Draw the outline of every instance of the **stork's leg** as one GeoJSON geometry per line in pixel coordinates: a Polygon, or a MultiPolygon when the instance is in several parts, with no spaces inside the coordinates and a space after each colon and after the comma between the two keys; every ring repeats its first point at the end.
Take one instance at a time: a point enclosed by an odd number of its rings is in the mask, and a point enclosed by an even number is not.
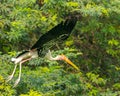
{"type": "Polygon", "coordinates": [[[21,73],[22,65],[23,62],[20,62],[19,67],[20,67],[19,70],[19,76],[17,80],[16,79],[15,83],[13,87],[15,87],[19,82],[21,77],[21,73]]]}
{"type": "Polygon", "coordinates": [[[23,63],[30,60],[32,58],[29,58],[25,60],[20,62],[19,67],[20,65],[19,72],[19,76],[17,80],[15,82],[14,87],[19,83],[21,76],[22,64],[23,63]]]}
{"type": "Polygon", "coordinates": [[[8,77],[6,82],[10,81],[13,77],[16,70],[17,65],[16,63],[13,71],[12,74],[8,77]]]}

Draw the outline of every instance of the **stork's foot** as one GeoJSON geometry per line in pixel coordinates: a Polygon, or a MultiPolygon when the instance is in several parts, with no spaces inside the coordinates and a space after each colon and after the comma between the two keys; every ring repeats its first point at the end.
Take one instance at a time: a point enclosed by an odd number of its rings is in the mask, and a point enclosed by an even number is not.
{"type": "Polygon", "coordinates": [[[14,86],[12,87],[16,87],[19,82],[20,82],[20,78],[18,78],[15,82],[14,86]]]}
{"type": "Polygon", "coordinates": [[[7,82],[9,82],[13,77],[13,75],[12,75],[8,76],[8,77],[6,81],[7,82]]]}

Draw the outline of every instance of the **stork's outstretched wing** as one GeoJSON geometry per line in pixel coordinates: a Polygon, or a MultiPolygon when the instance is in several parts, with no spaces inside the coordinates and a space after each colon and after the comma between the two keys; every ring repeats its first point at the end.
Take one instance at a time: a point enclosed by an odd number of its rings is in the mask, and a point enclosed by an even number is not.
{"type": "Polygon", "coordinates": [[[60,37],[61,39],[62,40],[67,39],[72,31],[75,25],[77,20],[75,19],[68,19],[64,22],[62,22],[53,28],[49,31],[42,35],[39,39],[31,48],[32,49],[38,49],[42,47],[43,45],[52,40],[56,39],[60,37]]]}

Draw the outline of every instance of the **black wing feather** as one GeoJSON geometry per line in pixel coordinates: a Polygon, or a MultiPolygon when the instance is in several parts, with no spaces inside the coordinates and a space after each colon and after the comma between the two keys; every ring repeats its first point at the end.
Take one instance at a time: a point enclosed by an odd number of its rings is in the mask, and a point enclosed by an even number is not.
{"type": "Polygon", "coordinates": [[[60,37],[60,36],[65,34],[64,40],[65,39],[67,39],[72,31],[72,30],[74,27],[77,21],[76,19],[68,19],[64,22],[62,22],[53,28],[49,31],[42,35],[39,39],[31,48],[32,49],[36,49],[37,48],[38,49],[42,47],[43,45],[51,40],[55,39],[60,37]]]}

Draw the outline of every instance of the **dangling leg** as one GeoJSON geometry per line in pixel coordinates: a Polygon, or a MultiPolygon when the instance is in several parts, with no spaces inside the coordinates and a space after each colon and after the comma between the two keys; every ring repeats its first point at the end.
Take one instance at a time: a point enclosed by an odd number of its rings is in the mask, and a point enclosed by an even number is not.
{"type": "Polygon", "coordinates": [[[19,71],[19,76],[17,80],[15,82],[14,86],[12,87],[14,87],[19,83],[21,76],[22,64],[23,63],[30,60],[31,59],[33,58],[28,58],[28,59],[21,61],[19,65],[20,66],[19,71]]]}
{"type": "Polygon", "coordinates": [[[20,67],[19,70],[19,77],[18,78],[15,82],[14,86],[12,87],[14,87],[19,83],[21,76],[21,71],[22,67],[21,69],[22,65],[23,62],[20,62],[19,67],[20,67]]]}
{"type": "Polygon", "coordinates": [[[12,87],[14,87],[19,83],[21,76],[22,64],[23,63],[31,59],[32,58],[29,58],[25,60],[20,62],[19,66],[20,66],[19,70],[19,74],[18,78],[15,82],[14,86],[12,87]]]}
{"type": "Polygon", "coordinates": [[[13,77],[16,70],[17,65],[16,63],[13,71],[12,74],[8,77],[6,82],[9,82],[13,77]]]}

